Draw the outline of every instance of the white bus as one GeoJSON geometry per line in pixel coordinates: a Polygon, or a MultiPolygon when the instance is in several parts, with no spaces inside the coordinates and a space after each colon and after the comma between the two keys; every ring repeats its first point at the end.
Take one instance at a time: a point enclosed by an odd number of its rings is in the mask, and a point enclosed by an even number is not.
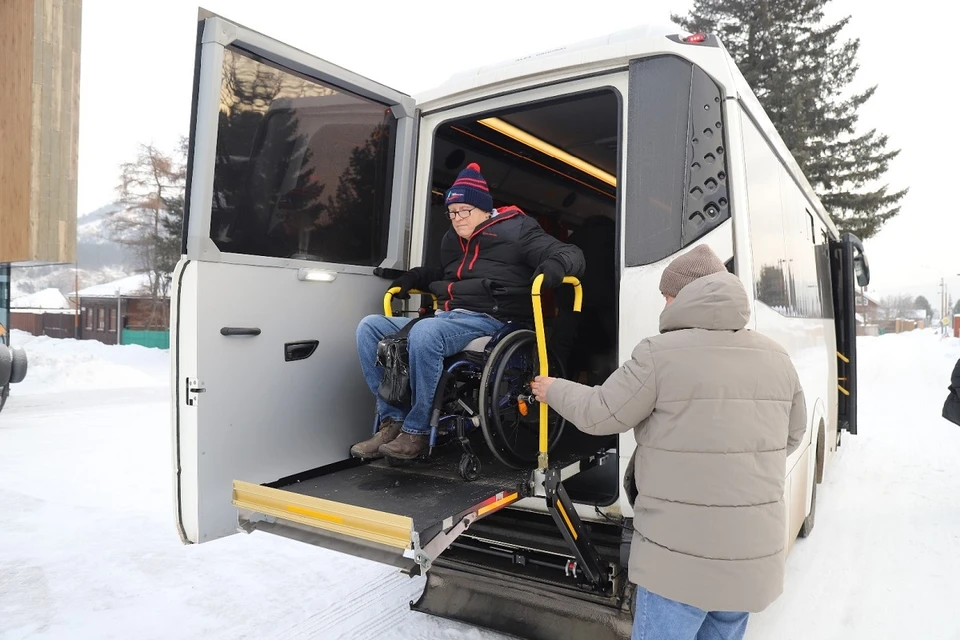
{"type": "MultiPolygon", "coordinates": [[[[390,274],[435,259],[446,227],[442,194],[468,162],[479,162],[497,206],[516,205],[562,240],[591,228],[584,296],[608,286],[612,294],[598,313],[580,324],[572,377],[601,381],[626,359],[640,340],[658,331],[660,273],[669,260],[698,244],[708,244],[744,282],[754,311],[749,326],[785,345],[798,369],[806,395],[809,423],[803,443],[787,461],[788,546],[814,526],[816,490],[844,431],[856,432],[855,278],[863,286],[870,276],[861,244],[835,227],[726,50],[713,36],[640,28],[458,75],[437,89],[413,98],[202,10],[198,27],[183,254],[175,274],[172,313],[172,423],[177,526],[184,543],[201,543],[242,531],[262,530],[398,566],[411,574],[427,572],[425,592],[413,608],[530,638],[629,638],[632,597],[625,573],[633,511],[620,486],[635,444],[632,434],[578,442],[571,426],[560,439],[575,456],[551,455],[551,467],[519,469],[483,453],[483,439],[473,445],[484,461],[477,480],[466,481],[439,446],[429,462],[401,467],[351,460],[348,447],[370,434],[374,408],[356,356],[355,327],[365,315],[382,311],[390,274]],[[559,519],[556,488],[563,486],[567,508],[559,519]],[[613,282],[589,279],[606,270],[613,282]]],[[[544,299],[548,330],[555,309],[544,299]]]]}

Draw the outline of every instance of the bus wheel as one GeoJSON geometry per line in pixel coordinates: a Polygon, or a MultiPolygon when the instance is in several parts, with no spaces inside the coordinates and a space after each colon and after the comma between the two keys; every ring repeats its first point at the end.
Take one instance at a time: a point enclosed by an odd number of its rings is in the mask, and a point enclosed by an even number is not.
{"type": "Polygon", "coordinates": [[[815,523],[816,509],[817,487],[816,477],[814,479],[812,493],[810,514],[805,519],[799,532],[799,538],[807,538],[812,533],[815,523]]]}

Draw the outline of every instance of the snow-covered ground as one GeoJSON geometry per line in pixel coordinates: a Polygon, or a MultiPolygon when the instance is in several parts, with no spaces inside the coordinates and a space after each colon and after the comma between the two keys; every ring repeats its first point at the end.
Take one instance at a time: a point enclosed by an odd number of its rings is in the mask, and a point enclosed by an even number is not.
{"type": "MultiPolygon", "coordinates": [[[[408,640],[457,638],[492,640],[503,636],[411,612],[407,603],[419,594],[423,579],[409,579],[386,567],[265,534],[239,535],[200,546],[181,546],[173,525],[166,351],[27,337],[15,332],[13,340],[26,348],[31,360],[27,381],[16,387],[0,419],[0,638],[139,639],[219,638],[338,639],[386,638],[408,640]]],[[[960,341],[923,333],[861,339],[861,434],[846,438],[818,494],[817,526],[811,538],[798,541],[789,557],[785,593],[771,608],[751,620],[747,635],[751,640],[916,638],[959,639],[960,565],[960,429],[939,417],[950,372],[960,353],[960,341]]]]}
{"type": "Polygon", "coordinates": [[[133,345],[118,347],[91,340],[57,339],[44,336],[35,337],[15,329],[11,334],[11,345],[25,348],[28,356],[28,374],[24,381],[13,388],[13,396],[33,395],[37,394],[50,395],[63,391],[78,390],[134,388],[157,388],[168,385],[170,356],[168,351],[133,345]]]}

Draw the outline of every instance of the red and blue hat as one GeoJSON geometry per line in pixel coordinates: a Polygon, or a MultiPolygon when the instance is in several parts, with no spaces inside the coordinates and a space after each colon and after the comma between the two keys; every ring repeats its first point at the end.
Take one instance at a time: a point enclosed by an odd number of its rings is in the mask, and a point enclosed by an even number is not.
{"type": "Polygon", "coordinates": [[[461,172],[451,188],[447,190],[445,197],[445,206],[461,203],[472,205],[486,212],[491,212],[493,208],[493,201],[487,184],[480,171],[478,163],[471,163],[461,172]]]}

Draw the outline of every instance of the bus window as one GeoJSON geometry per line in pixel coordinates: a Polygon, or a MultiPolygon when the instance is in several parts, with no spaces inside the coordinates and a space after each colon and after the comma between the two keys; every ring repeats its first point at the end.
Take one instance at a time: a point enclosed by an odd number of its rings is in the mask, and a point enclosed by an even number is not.
{"type": "Polygon", "coordinates": [[[625,250],[626,267],[648,264],[661,260],[696,241],[728,219],[730,212],[727,177],[725,132],[721,90],[702,69],[671,55],[636,60],[630,67],[628,165],[629,179],[626,187],[625,250]]]}
{"type": "Polygon", "coordinates": [[[224,69],[217,139],[217,163],[212,210],[211,237],[221,251],[235,253],[360,265],[378,265],[386,254],[393,147],[396,135],[396,122],[385,105],[273,66],[243,51],[228,47],[224,53],[224,69]]]}

